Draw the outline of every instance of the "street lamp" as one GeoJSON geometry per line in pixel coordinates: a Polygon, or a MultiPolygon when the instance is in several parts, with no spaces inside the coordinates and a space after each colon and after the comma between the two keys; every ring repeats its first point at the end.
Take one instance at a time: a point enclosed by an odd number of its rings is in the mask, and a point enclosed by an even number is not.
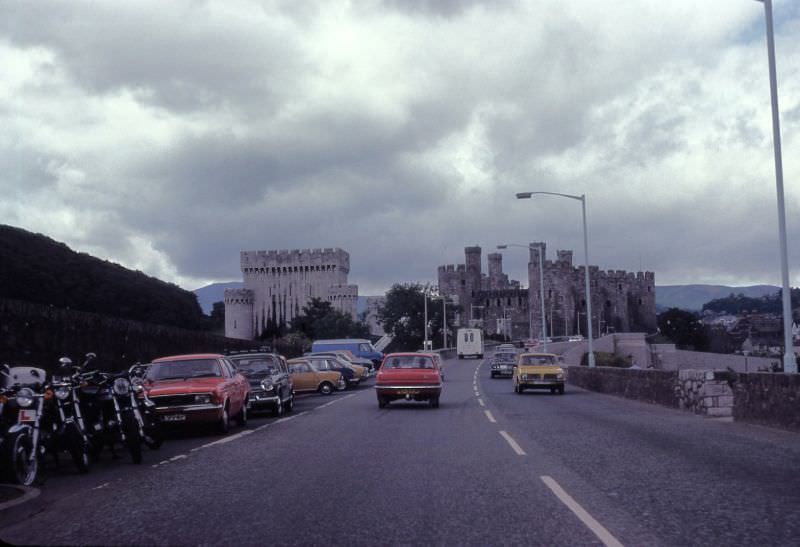
{"type": "MultiPolygon", "coordinates": [[[[544,257],[543,257],[541,245],[502,244],[504,245],[497,245],[497,249],[506,249],[511,246],[531,249],[535,249],[538,253],[539,259],[540,291],[540,298],[542,318],[542,335],[543,351],[547,352],[547,336],[545,316],[544,297],[544,290],[543,265],[542,265],[544,257]]],[[[529,305],[529,338],[533,339],[532,330],[532,309],[529,305]]]]}
{"type": "Polygon", "coordinates": [[[785,350],[783,360],[784,373],[797,373],[797,364],[793,348],[791,304],[791,298],[789,282],[788,257],[784,197],[780,129],[774,41],[772,6],[772,0],[756,0],[764,3],[765,13],[769,71],[772,115],[774,156],[776,176],[776,182],[781,262],[782,290],[782,307],[785,350]]]}
{"type": "MultiPolygon", "coordinates": [[[[447,334],[446,313],[447,295],[443,294],[437,297],[431,297],[432,300],[437,300],[441,299],[443,304],[443,328],[443,349],[447,349],[447,334]]],[[[426,340],[427,338],[427,324],[426,326],[426,340]]],[[[427,316],[427,305],[426,307],[426,318],[427,316]]]]}
{"type": "Polygon", "coordinates": [[[427,303],[428,297],[427,293],[428,289],[427,286],[423,288],[424,310],[424,342],[423,349],[427,351],[429,349],[428,332],[428,324],[427,303]]]}
{"type": "Polygon", "coordinates": [[[526,192],[516,193],[516,199],[528,199],[535,195],[552,195],[577,200],[581,202],[582,206],[583,231],[585,258],[585,285],[587,309],[588,333],[588,363],[589,367],[595,367],[595,362],[592,338],[593,334],[591,304],[590,283],[589,279],[590,273],[589,269],[588,240],[586,216],[586,198],[584,193],[579,196],[552,192],[536,191],[534,192],[526,192]]]}

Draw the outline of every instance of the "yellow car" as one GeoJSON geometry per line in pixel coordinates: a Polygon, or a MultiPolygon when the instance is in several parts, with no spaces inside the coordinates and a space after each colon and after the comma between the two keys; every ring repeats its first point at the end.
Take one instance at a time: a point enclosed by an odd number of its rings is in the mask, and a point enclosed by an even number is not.
{"type": "Polygon", "coordinates": [[[565,373],[558,363],[558,355],[546,353],[523,353],[518,356],[513,375],[514,392],[520,394],[526,389],[550,389],[551,393],[565,394],[565,373]]]}
{"type": "Polygon", "coordinates": [[[293,388],[294,392],[300,392],[315,391],[325,395],[329,395],[337,389],[344,389],[346,385],[344,380],[340,372],[332,371],[318,371],[312,367],[308,360],[300,359],[292,359],[287,362],[289,373],[293,383],[293,388]]]}

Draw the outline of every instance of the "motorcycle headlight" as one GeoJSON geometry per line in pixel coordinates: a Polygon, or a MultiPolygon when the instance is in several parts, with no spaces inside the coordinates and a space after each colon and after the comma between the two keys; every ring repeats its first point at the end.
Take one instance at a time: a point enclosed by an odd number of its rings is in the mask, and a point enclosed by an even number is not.
{"type": "Polygon", "coordinates": [[[16,401],[19,406],[23,408],[29,407],[33,404],[34,398],[34,392],[29,388],[22,388],[17,392],[16,397],[16,401]]]}
{"type": "Polygon", "coordinates": [[[129,393],[131,385],[129,380],[125,378],[116,378],[113,383],[113,390],[115,394],[120,395],[125,395],[129,393]]]}
{"type": "Polygon", "coordinates": [[[54,391],[56,398],[60,400],[64,400],[68,398],[70,394],[70,388],[67,386],[57,386],[54,391]]]}
{"type": "Polygon", "coordinates": [[[267,380],[262,380],[261,383],[261,387],[266,391],[271,391],[274,389],[274,385],[270,382],[267,380]]]}
{"type": "Polygon", "coordinates": [[[209,404],[212,402],[212,398],[211,394],[196,394],[194,400],[195,398],[195,404],[209,404]]]}

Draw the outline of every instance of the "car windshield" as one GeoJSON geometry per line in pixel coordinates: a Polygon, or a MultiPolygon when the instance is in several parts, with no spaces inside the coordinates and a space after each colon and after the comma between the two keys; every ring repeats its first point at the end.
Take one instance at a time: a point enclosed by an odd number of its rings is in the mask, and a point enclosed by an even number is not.
{"type": "Polygon", "coordinates": [[[147,379],[154,381],[176,379],[185,379],[207,377],[222,377],[222,372],[216,359],[194,359],[192,360],[170,361],[165,361],[152,364],[147,372],[147,379]]]}
{"type": "Polygon", "coordinates": [[[523,365],[556,365],[556,360],[554,356],[546,355],[525,355],[520,358],[520,363],[523,365]]]}
{"type": "Polygon", "coordinates": [[[427,356],[409,356],[394,356],[388,359],[384,365],[384,368],[391,369],[433,369],[434,365],[432,359],[427,356]]]}
{"type": "Polygon", "coordinates": [[[235,359],[234,362],[241,373],[246,376],[265,376],[277,373],[279,369],[276,363],[271,358],[249,358],[245,359],[235,359]]]}
{"type": "Polygon", "coordinates": [[[511,361],[515,360],[517,354],[513,353],[498,353],[493,357],[498,361],[511,361]]]}

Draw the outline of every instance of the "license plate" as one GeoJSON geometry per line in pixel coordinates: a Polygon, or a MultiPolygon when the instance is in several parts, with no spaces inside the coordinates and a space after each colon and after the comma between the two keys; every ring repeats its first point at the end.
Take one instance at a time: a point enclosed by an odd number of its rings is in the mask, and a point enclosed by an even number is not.
{"type": "Polygon", "coordinates": [[[414,395],[419,393],[419,390],[407,389],[402,389],[404,390],[399,390],[399,393],[403,395],[414,395]]]}
{"type": "Polygon", "coordinates": [[[184,421],[186,420],[186,416],[182,414],[175,414],[171,415],[163,415],[161,418],[162,421],[167,422],[175,422],[184,421]]]}
{"type": "Polygon", "coordinates": [[[24,409],[20,409],[19,416],[19,423],[26,422],[35,422],[37,414],[36,410],[24,409]]]}

